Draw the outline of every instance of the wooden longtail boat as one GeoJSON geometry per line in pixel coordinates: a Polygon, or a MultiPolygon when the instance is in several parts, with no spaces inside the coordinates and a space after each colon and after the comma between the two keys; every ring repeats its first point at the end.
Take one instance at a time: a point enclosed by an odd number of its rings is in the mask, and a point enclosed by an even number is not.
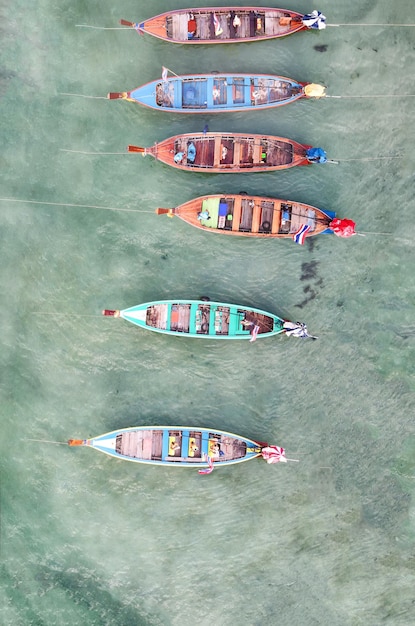
{"type": "Polygon", "coordinates": [[[110,432],[90,439],[72,439],[68,441],[69,446],[84,446],[91,447],[116,458],[139,463],[181,467],[203,468],[199,473],[210,473],[214,467],[230,465],[243,462],[261,456],[270,463],[286,462],[285,450],[277,446],[270,446],[264,442],[258,442],[223,431],[203,428],[168,426],[144,426],[127,428],[110,432]]]}
{"type": "Polygon", "coordinates": [[[166,164],[184,170],[211,173],[226,173],[257,172],[279,170],[285,169],[299,165],[307,165],[313,162],[322,162],[326,160],[324,152],[319,148],[313,148],[285,138],[267,135],[238,133],[203,132],[181,134],[166,139],[148,148],[129,145],[127,151],[140,153],[144,156],[149,155],[166,164]],[[322,154],[317,161],[314,155],[316,150],[320,150],[322,154]]]}
{"type": "Polygon", "coordinates": [[[273,314],[256,308],[219,302],[212,302],[208,298],[200,300],[168,300],[145,303],[122,310],[104,309],[103,316],[120,317],[142,328],[170,335],[214,339],[248,339],[253,342],[257,337],[269,337],[273,335],[284,333],[290,336],[303,337],[310,337],[304,323],[285,320],[273,314]]]}
{"type": "Polygon", "coordinates": [[[192,8],[169,11],[139,23],[135,23],[125,20],[120,20],[120,24],[136,29],[140,34],[146,33],[163,40],[175,43],[202,44],[245,42],[278,38],[303,30],[312,29],[321,29],[325,27],[325,16],[315,10],[310,15],[305,15],[286,9],[258,7],[207,7],[205,8],[192,8]]]}
{"type": "Polygon", "coordinates": [[[326,89],[322,86],[308,83],[301,83],[289,78],[269,74],[255,75],[244,73],[209,74],[165,76],[128,92],[112,92],[107,95],[110,100],[122,99],[138,103],[153,109],[161,111],[184,113],[216,113],[257,110],[276,107],[284,105],[304,97],[323,97],[326,89]]]}
{"type": "Polygon", "coordinates": [[[304,224],[308,226],[307,237],[333,232],[330,225],[335,217],[335,213],[317,208],[307,204],[263,196],[255,196],[247,194],[219,194],[215,195],[207,195],[195,198],[174,208],[156,208],[156,214],[166,214],[170,217],[176,216],[189,224],[205,231],[229,235],[260,238],[292,238],[304,224]]]}

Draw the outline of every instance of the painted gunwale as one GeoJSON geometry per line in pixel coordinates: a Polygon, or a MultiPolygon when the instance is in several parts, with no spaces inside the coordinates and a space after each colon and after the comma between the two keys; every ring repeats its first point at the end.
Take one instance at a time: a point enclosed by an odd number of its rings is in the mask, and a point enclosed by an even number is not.
{"type": "Polygon", "coordinates": [[[312,146],[301,144],[293,140],[282,137],[260,134],[207,132],[205,133],[187,133],[173,136],[155,144],[151,147],[145,148],[138,146],[128,146],[128,151],[140,153],[144,156],[148,155],[170,166],[187,171],[194,171],[208,173],[226,173],[259,172],[281,170],[311,164],[307,158],[307,150],[312,146]],[[193,161],[190,160],[190,150],[195,154],[193,161]],[[183,154],[181,161],[176,160],[183,154]]]}
{"type": "Polygon", "coordinates": [[[329,226],[336,213],[323,210],[307,204],[265,196],[257,196],[246,194],[216,194],[201,196],[193,199],[176,207],[167,209],[163,208],[156,209],[157,215],[166,213],[171,217],[176,216],[191,225],[204,231],[233,236],[264,238],[291,238],[304,223],[311,227],[306,236],[314,236],[324,233],[333,233],[329,226]],[[206,210],[209,215],[205,217],[201,216],[206,210]]]}

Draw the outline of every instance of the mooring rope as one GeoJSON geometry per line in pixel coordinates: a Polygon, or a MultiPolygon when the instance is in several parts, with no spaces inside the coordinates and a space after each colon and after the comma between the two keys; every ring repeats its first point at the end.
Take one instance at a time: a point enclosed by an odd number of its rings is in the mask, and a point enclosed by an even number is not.
{"type": "Polygon", "coordinates": [[[62,207],[85,208],[98,209],[102,210],[123,212],[144,213],[149,213],[153,214],[154,211],[143,210],[139,209],[133,209],[113,207],[108,207],[96,205],[87,205],[71,203],[63,203],[46,201],[28,200],[16,198],[0,198],[0,201],[44,205],[62,207]]]}
{"type": "Polygon", "coordinates": [[[105,96],[96,96],[73,93],[63,92],[58,92],[58,95],[72,96],[85,98],[90,99],[102,99],[106,100],[109,99],[105,96]]]}
{"type": "MultiPolygon", "coordinates": [[[[91,29],[102,30],[114,30],[129,31],[127,30],[129,29],[124,26],[116,27],[106,27],[96,26],[84,24],[76,24],[75,27],[87,28],[91,29]]],[[[133,30],[133,27],[129,27],[132,28],[133,30]]]]}
{"type": "Polygon", "coordinates": [[[377,157],[372,157],[358,158],[344,159],[342,158],[337,161],[329,161],[331,162],[342,163],[340,162],[365,161],[385,160],[390,159],[399,159],[404,158],[401,156],[381,156],[377,157]]]}
{"type": "Polygon", "coordinates": [[[67,442],[63,442],[47,440],[39,439],[23,438],[22,441],[40,442],[45,443],[55,444],[62,445],[68,445],[68,443],[67,442]]]}
{"type": "Polygon", "coordinates": [[[397,23],[395,24],[381,24],[375,23],[371,24],[365,23],[349,23],[329,24],[328,22],[327,26],[336,27],[343,27],[347,26],[358,27],[415,27],[415,24],[410,23],[402,24],[397,23]]]}
{"type": "Polygon", "coordinates": [[[59,150],[63,152],[78,154],[91,155],[129,155],[128,151],[120,152],[103,152],[85,151],[66,149],[60,148],[59,150]]]}
{"type": "MultiPolygon", "coordinates": [[[[49,311],[32,311],[31,314],[34,315],[43,315],[41,316],[48,315],[58,315],[61,317],[66,315],[66,314],[57,311],[53,312],[49,311]]],[[[94,314],[85,314],[73,313],[71,312],[67,314],[68,315],[72,318],[73,317],[79,317],[84,318],[89,317],[98,318],[102,318],[102,315],[94,314]]]]}
{"type": "Polygon", "coordinates": [[[392,98],[415,97],[415,94],[391,94],[369,95],[347,95],[343,96],[335,95],[328,95],[326,94],[322,97],[329,98],[341,99],[364,98],[392,98]]]}

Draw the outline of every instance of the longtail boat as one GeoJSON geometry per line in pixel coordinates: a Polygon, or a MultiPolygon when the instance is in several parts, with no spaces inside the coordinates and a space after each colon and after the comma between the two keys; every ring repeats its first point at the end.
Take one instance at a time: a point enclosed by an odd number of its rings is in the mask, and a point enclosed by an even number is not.
{"type": "MultiPolygon", "coordinates": [[[[156,214],[167,214],[169,218],[176,216],[191,225],[204,231],[236,236],[263,238],[292,238],[295,242],[299,232],[304,232],[303,240],[308,237],[320,234],[333,233],[343,237],[355,233],[345,234],[345,229],[339,228],[339,222],[346,222],[337,218],[334,212],[320,209],[310,205],[298,202],[262,196],[256,196],[243,193],[238,194],[221,194],[200,196],[173,208],[156,208],[156,214]]],[[[352,221],[347,220],[347,226],[352,221]]]]}
{"type": "Polygon", "coordinates": [[[323,86],[311,83],[301,83],[289,78],[269,74],[255,75],[244,73],[225,73],[167,76],[168,69],[164,68],[162,77],[130,91],[124,92],[112,92],[107,95],[110,100],[121,99],[134,102],[159,111],[185,113],[213,113],[234,112],[242,110],[247,111],[278,107],[302,98],[322,97],[326,94],[323,86]]]}
{"type": "Polygon", "coordinates": [[[169,426],[144,426],[126,428],[114,431],[89,439],[72,439],[68,441],[69,446],[84,446],[93,448],[116,458],[139,463],[170,466],[200,468],[198,473],[209,474],[214,468],[243,462],[261,456],[269,463],[286,462],[291,459],[286,458],[284,448],[277,446],[270,446],[264,442],[259,442],[223,431],[204,428],[169,426]]]}
{"type": "Polygon", "coordinates": [[[299,165],[306,165],[316,162],[324,163],[327,159],[324,150],[301,144],[295,141],[277,136],[240,133],[201,132],[180,134],[161,141],[148,148],[129,145],[127,151],[140,153],[144,156],[149,155],[166,164],[184,170],[211,173],[226,173],[257,172],[287,169],[299,165]]]}
{"type": "Polygon", "coordinates": [[[120,20],[121,24],[134,29],[141,34],[146,33],[163,40],[175,43],[198,44],[229,43],[242,42],[279,38],[300,31],[310,29],[324,29],[326,18],[321,12],[317,11],[304,15],[294,11],[276,8],[254,7],[207,7],[182,9],[169,11],[148,19],[142,22],[136,23],[125,20],[120,20]]]}
{"type": "Polygon", "coordinates": [[[283,333],[289,336],[315,338],[308,334],[306,324],[284,320],[276,315],[256,308],[233,304],[211,301],[206,298],[201,300],[168,300],[145,303],[122,310],[104,309],[101,314],[108,317],[122,318],[142,328],[170,335],[214,339],[248,339],[252,342],[259,337],[263,338],[283,333]]]}

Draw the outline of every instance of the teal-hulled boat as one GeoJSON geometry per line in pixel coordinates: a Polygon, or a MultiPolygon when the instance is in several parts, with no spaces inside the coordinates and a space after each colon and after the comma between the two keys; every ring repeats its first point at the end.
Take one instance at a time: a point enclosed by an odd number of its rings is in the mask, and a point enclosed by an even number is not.
{"type": "Polygon", "coordinates": [[[285,449],[277,446],[270,446],[264,442],[257,442],[225,431],[203,428],[168,426],[141,426],[117,430],[89,439],[72,439],[68,441],[69,446],[84,446],[91,447],[116,458],[140,463],[171,466],[200,468],[199,473],[209,473],[217,466],[224,466],[243,462],[261,456],[269,463],[286,462],[285,449]]]}
{"type": "Polygon", "coordinates": [[[194,114],[195,113],[215,113],[247,111],[278,107],[289,103],[304,97],[309,98],[314,97],[319,98],[324,96],[325,90],[324,86],[308,83],[301,83],[286,77],[267,74],[256,75],[244,73],[223,73],[167,76],[166,69],[163,77],[126,92],[112,92],[107,95],[110,100],[122,99],[137,103],[159,111],[194,114]]]}
{"type": "Polygon", "coordinates": [[[115,310],[105,309],[102,315],[122,318],[146,329],[171,335],[199,338],[222,339],[248,339],[253,342],[257,337],[269,337],[280,333],[300,337],[311,337],[308,333],[306,326],[302,323],[285,320],[273,314],[256,308],[218,302],[213,302],[208,299],[200,300],[169,300],[146,303],[122,310],[115,310]]]}

